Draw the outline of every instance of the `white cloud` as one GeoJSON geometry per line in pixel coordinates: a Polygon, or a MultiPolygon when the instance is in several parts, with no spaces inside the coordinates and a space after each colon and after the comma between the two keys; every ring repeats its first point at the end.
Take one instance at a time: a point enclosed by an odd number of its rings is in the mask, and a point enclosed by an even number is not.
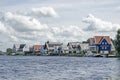
{"type": "Polygon", "coordinates": [[[46,24],[41,24],[37,19],[33,18],[32,18],[28,16],[21,15],[9,12],[5,13],[5,17],[4,15],[5,21],[3,21],[14,29],[21,32],[29,31],[34,30],[39,31],[45,28],[48,28],[46,24]]]}
{"type": "Polygon", "coordinates": [[[58,15],[55,10],[51,7],[43,7],[39,8],[32,8],[32,10],[30,14],[31,15],[38,17],[58,17],[58,15]]]}
{"type": "Polygon", "coordinates": [[[117,31],[120,27],[120,25],[118,24],[113,24],[112,22],[104,21],[100,19],[95,17],[91,14],[89,14],[85,19],[84,17],[83,22],[87,23],[90,25],[84,30],[91,31],[100,31],[105,32],[108,31],[106,32],[113,31],[117,31]]]}
{"type": "Polygon", "coordinates": [[[72,36],[76,37],[80,36],[78,37],[83,36],[84,36],[85,32],[78,26],[75,26],[71,25],[67,27],[65,26],[57,27],[53,27],[52,29],[54,34],[58,35],[58,36],[71,37],[71,36],[74,37],[72,36]]]}
{"type": "Polygon", "coordinates": [[[119,6],[115,8],[117,11],[120,11],[120,6],[119,6]]]}
{"type": "Polygon", "coordinates": [[[59,16],[55,10],[54,8],[50,7],[36,7],[38,8],[34,7],[32,8],[28,9],[30,8],[26,9],[24,9],[15,11],[15,13],[27,16],[29,16],[37,18],[45,17],[43,18],[48,17],[54,18],[59,17],[59,16]]]}
{"type": "Polygon", "coordinates": [[[3,23],[0,21],[0,33],[6,33],[7,31],[7,30],[3,23]]]}

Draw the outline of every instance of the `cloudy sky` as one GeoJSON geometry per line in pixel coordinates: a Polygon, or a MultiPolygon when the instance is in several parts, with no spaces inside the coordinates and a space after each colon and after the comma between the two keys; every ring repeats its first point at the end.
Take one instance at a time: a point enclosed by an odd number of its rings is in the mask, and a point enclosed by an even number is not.
{"type": "Polygon", "coordinates": [[[43,43],[49,40],[50,41],[60,41],[64,43],[66,43],[70,41],[81,41],[86,40],[90,37],[97,35],[108,35],[112,38],[115,38],[116,32],[119,27],[120,29],[120,0],[0,0],[0,50],[6,51],[4,50],[9,47],[10,47],[14,44],[20,43],[33,44],[38,44],[36,43],[45,44],[43,43]]]}

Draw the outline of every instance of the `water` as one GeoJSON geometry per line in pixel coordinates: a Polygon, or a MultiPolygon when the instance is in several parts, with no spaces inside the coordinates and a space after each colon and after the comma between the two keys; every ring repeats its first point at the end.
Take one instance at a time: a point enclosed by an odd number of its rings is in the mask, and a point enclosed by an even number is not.
{"type": "Polygon", "coordinates": [[[116,58],[87,58],[81,57],[58,57],[49,57],[31,56],[0,56],[0,80],[120,80],[120,60],[116,58]]]}

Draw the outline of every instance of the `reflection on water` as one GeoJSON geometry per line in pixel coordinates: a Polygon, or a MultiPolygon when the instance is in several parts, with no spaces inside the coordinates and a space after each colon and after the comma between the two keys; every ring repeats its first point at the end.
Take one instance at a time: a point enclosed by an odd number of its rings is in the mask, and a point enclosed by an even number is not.
{"type": "Polygon", "coordinates": [[[114,58],[95,58],[71,57],[51,57],[29,56],[30,57],[25,56],[21,57],[17,56],[0,56],[0,80],[120,80],[120,59],[114,58]]]}
{"type": "MultiPolygon", "coordinates": [[[[117,71],[117,76],[119,76],[119,79],[118,80],[120,80],[120,58],[119,59],[116,59],[116,66],[117,66],[117,69],[116,70],[119,70],[117,71]]],[[[117,79],[116,80],[117,80],[117,79]]]]}

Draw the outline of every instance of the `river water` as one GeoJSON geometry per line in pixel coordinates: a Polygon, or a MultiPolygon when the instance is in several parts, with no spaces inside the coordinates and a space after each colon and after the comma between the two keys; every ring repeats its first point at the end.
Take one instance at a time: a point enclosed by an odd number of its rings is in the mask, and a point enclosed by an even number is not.
{"type": "Polygon", "coordinates": [[[56,56],[52,57],[32,56],[0,56],[0,80],[120,80],[120,59],[114,58],[97,58],[79,57],[62,57],[56,56]]]}

